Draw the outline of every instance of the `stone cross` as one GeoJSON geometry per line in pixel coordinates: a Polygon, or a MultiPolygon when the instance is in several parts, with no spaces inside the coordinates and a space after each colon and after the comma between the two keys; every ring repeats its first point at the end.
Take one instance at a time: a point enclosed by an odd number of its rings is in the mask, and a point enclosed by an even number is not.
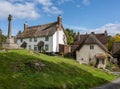
{"type": "Polygon", "coordinates": [[[8,38],[11,38],[11,32],[12,28],[11,30],[12,26],[11,28],[12,21],[11,23],[12,17],[11,13],[10,15],[9,13],[8,20],[8,38]]]}

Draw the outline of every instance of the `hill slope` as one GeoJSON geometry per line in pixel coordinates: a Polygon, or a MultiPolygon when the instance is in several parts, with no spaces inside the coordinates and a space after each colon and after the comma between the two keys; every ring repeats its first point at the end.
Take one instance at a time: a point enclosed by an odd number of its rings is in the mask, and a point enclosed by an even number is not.
{"type": "Polygon", "coordinates": [[[0,89],[87,89],[101,84],[106,83],[116,78],[115,77],[115,76],[106,73],[101,70],[87,66],[78,64],[77,62],[73,60],[60,57],[47,56],[47,55],[40,54],[36,54],[31,51],[32,52],[25,50],[13,50],[9,52],[0,52],[0,89]],[[39,68],[33,66],[32,64],[36,61],[37,61],[40,60],[42,61],[39,61],[45,65],[41,70],[38,70],[39,68]]]}

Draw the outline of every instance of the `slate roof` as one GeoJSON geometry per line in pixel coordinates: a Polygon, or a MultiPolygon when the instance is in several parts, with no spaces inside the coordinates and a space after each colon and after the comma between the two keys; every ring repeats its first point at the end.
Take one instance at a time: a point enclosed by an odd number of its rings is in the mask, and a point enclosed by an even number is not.
{"type": "Polygon", "coordinates": [[[103,34],[105,33],[99,34],[92,33],[90,34],[80,35],[80,40],[75,42],[74,44],[78,44],[79,46],[75,49],[78,50],[84,45],[82,44],[97,44],[105,51],[107,51],[107,49],[105,45],[107,44],[107,35],[103,34]]]}
{"type": "Polygon", "coordinates": [[[28,27],[26,31],[24,31],[20,34],[17,36],[17,39],[25,38],[36,37],[40,37],[51,36],[56,32],[57,28],[58,26],[59,28],[58,23],[59,22],[51,22],[53,23],[43,24],[45,25],[40,25],[28,27]]]}

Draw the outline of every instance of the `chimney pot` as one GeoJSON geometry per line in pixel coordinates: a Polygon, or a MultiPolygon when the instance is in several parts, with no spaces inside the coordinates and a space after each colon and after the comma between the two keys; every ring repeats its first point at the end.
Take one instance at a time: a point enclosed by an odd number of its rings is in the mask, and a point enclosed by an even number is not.
{"type": "Polygon", "coordinates": [[[62,17],[63,16],[59,15],[57,21],[58,19],[58,25],[61,26],[62,24],[62,17]]]}
{"type": "Polygon", "coordinates": [[[93,32],[91,32],[91,34],[96,34],[93,32]]]}

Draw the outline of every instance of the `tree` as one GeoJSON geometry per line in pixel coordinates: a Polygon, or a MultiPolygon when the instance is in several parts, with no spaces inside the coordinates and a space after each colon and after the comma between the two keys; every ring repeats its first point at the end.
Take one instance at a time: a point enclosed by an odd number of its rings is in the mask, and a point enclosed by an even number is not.
{"type": "Polygon", "coordinates": [[[74,33],[72,29],[67,28],[66,30],[65,28],[65,32],[67,37],[67,42],[69,45],[73,44],[74,39],[73,36],[74,38],[74,33]]]}
{"type": "Polygon", "coordinates": [[[16,34],[18,35],[22,33],[20,29],[19,32],[16,34]]]}
{"type": "Polygon", "coordinates": [[[2,33],[2,30],[0,28],[0,43],[4,42],[6,38],[2,33]]]}
{"type": "Polygon", "coordinates": [[[0,27],[0,35],[2,35],[2,31],[0,27]]]}
{"type": "Polygon", "coordinates": [[[120,42],[120,34],[116,34],[116,35],[112,37],[113,36],[110,37],[108,41],[108,45],[106,46],[108,46],[108,50],[111,51],[112,49],[113,44],[116,42],[120,42]]]}

